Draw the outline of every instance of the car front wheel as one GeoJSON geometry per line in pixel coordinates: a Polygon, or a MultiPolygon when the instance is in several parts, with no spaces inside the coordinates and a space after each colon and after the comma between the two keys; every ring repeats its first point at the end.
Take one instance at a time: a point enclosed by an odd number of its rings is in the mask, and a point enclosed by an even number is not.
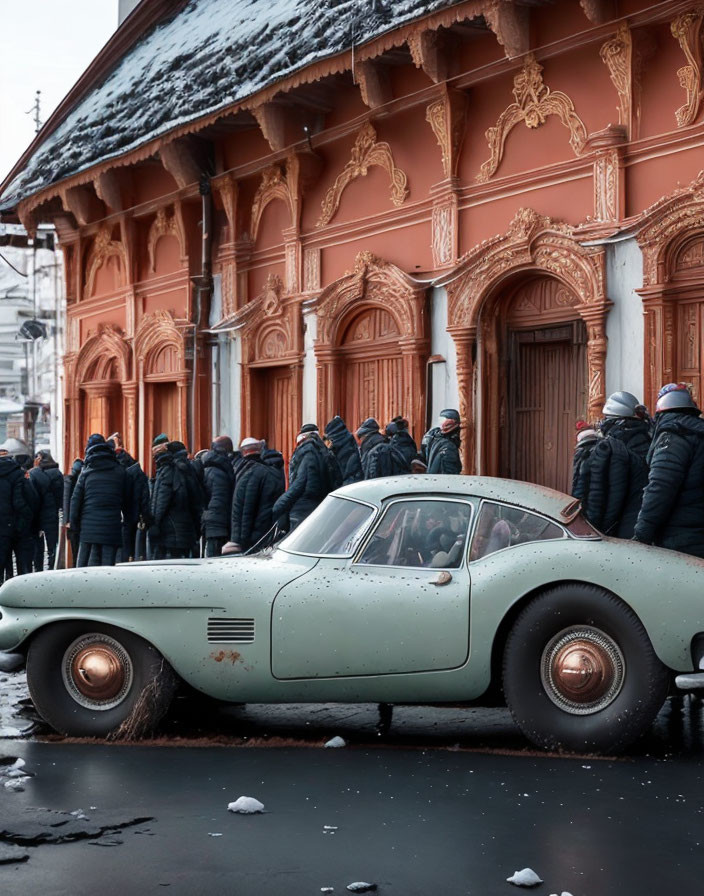
{"type": "Polygon", "coordinates": [[[112,626],[80,622],[68,622],[51,625],[39,631],[30,644],[27,659],[27,678],[30,694],[38,712],[56,731],[69,736],[132,739],[142,737],[151,732],[170,706],[177,684],[177,678],[170,666],[154,647],[135,635],[112,626]]]}
{"type": "Polygon", "coordinates": [[[520,613],[509,635],[504,652],[503,683],[506,700],[514,719],[526,736],[539,747],[577,752],[617,752],[638,738],[649,728],[667,696],[670,674],[657,657],[645,629],[633,611],[616,597],[593,586],[575,584],[555,587],[536,598],[520,613]]]}

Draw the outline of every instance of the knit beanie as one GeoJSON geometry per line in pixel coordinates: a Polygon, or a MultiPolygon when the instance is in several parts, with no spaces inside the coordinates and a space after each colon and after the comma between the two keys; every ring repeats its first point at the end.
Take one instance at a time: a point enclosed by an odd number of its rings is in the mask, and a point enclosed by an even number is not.
{"type": "Polygon", "coordinates": [[[86,452],[92,447],[99,444],[104,444],[105,440],[102,434],[94,433],[89,436],[87,441],[86,448],[86,452]]]}
{"type": "Polygon", "coordinates": [[[169,442],[169,437],[165,433],[161,433],[154,438],[152,443],[152,447],[156,447],[159,445],[164,444],[169,442]]]}
{"type": "Polygon", "coordinates": [[[360,439],[372,433],[378,433],[380,428],[376,419],[371,417],[364,420],[355,433],[360,439]]]}

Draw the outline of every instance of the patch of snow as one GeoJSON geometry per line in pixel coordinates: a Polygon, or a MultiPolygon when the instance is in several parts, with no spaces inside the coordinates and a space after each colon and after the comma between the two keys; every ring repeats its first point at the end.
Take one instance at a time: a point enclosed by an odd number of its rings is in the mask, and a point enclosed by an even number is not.
{"type": "Polygon", "coordinates": [[[245,796],[240,796],[237,800],[228,804],[228,811],[240,814],[251,814],[262,813],[264,810],[264,804],[254,798],[245,796]]]}
{"type": "Polygon", "coordinates": [[[324,748],[341,748],[347,745],[346,741],[340,736],[336,736],[325,743],[324,748]]]}
{"type": "Polygon", "coordinates": [[[511,877],[507,878],[507,882],[511,883],[517,886],[526,887],[533,887],[543,882],[541,878],[530,868],[526,868],[515,872],[511,877]]]}
{"type": "MultiPolygon", "coordinates": [[[[566,891],[561,891],[563,892],[559,895],[562,896],[571,896],[573,895],[566,891]]],[[[550,896],[557,896],[557,894],[550,894],[550,896]]]]}
{"type": "Polygon", "coordinates": [[[218,837],[222,837],[223,835],[222,833],[218,832],[208,832],[208,836],[217,838],[218,837]]]}
{"type": "Polygon", "coordinates": [[[12,792],[23,792],[25,788],[24,787],[24,782],[28,780],[28,777],[21,778],[17,778],[6,781],[4,784],[5,789],[12,792]]]}
{"type": "Polygon", "coordinates": [[[363,882],[362,881],[358,882],[353,882],[347,886],[347,890],[353,892],[372,892],[377,890],[377,885],[374,883],[363,882]]]}

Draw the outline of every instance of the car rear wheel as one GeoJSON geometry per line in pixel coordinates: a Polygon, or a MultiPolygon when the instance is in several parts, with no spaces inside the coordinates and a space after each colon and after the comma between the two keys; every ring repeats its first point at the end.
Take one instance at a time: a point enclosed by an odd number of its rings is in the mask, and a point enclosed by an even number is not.
{"type": "Polygon", "coordinates": [[[539,747],[576,752],[617,752],[638,738],[649,728],[667,696],[670,674],[657,657],[645,629],[633,611],[616,597],[593,586],[576,584],[556,587],[534,599],[519,615],[508,637],[504,653],[503,682],[506,700],[514,719],[526,736],[539,747]]]}
{"type": "Polygon", "coordinates": [[[30,694],[38,712],[56,731],[69,736],[132,739],[143,737],[151,731],[168,710],[177,685],[177,677],[166,660],[150,645],[138,636],[109,625],[78,622],[53,624],[39,631],[30,644],[27,659],[27,678],[30,694]]]}

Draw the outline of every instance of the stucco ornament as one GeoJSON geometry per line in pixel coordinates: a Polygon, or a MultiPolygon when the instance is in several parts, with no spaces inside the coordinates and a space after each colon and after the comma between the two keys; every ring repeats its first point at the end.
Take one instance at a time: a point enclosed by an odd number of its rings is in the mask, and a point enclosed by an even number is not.
{"type": "Polygon", "coordinates": [[[622,23],[614,36],[603,44],[600,51],[601,58],[607,67],[612,81],[617,91],[619,99],[618,112],[618,123],[626,126],[630,131],[631,125],[633,104],[634,100],[632,86],[633,43],[631,32],[626,23],[622,23]]]}
{"type": "Polygon", "coordinates": [[[172,236],[178,240],[181,257],[185,256],[185,235],[178,217],[174,211],[170,216],[168,210],[162,206],[157,212],[156,217],[150,228],[148,236],[148,251],[150,263],[150,271],[156,272],[156,246],[160,238],[164,236],[172,236]]]}
{"type": "Polygon", "coordinates": [[[342,194],[351,181],[362,176],[366,176],[370,167],[379,166],[386,170],[391,180],[391,201],[396,206],[401,206],[408,196],[407,177],[403,171],[395,166],[390,146],[385,142],[377,142],[377,134],[371,123],[367,122],[360,131],[352,149],[350,160],[327,192],[321,204],[321,214],[316,226],[321,227],[329,223],[338,210],[342,194]]]}
{"type": "Polygon", "coordinates": [[[687,98],[685,104],[676,110],[676,118],[679,128],[693,123],[698,115],[703,93],[701,86],[702,76],[702,44],[701,39],[702,23],[704,19],[704,8],[700,7],[676,17],[671,24],[672,35],[677,39],[688,63],[679,69],[677,74],[681,85],[686,90],[687,98]]]}
{"type": "Polygon", "coordinates": [[[127,261],[125,248],[121,242],[112,239],[110,227],[101,227],[96,236],[86,264],[86,281],[85,290],[87,295],[92,295],[95,285],[95,279],[98,271],[110,257],[116,257],[118,261],[118,286],[124,285],[127,269],[127,261]]]}
{"type": "Polygon", "coordinates": [[[482,166],[476,180],[481,183],[487,182],[497,170],[503,157],[506,139],[513,128],[522,121],[529,128],[534,129],[540,127],[550,115],[557,115],[562,123],[570,132],[570,144],[576,155],[580,155],[583,150],[587,135],[586,127],[575,111],[573,102],[567,95],[559,91],[553,92],[544,84],[542,74],[543,68],[537,61],[532,52],[526,56],[523,67],[515,77],[513,91],[515,102],[509,105],[499,117],[497,124],[485,131],[490,151],[490,157],[482,166]]]}
{"type": "Polygon", "coordinates": [[[277,199],[285,203],[291,216],[291,226],[295,224],[295,202],[288,176],[279,165],[273,165],[265,170],[262,175],[262,180],[253,199],[250,228],[252,240],[256,241],[263,213],[268,204],[277,199]]]}

